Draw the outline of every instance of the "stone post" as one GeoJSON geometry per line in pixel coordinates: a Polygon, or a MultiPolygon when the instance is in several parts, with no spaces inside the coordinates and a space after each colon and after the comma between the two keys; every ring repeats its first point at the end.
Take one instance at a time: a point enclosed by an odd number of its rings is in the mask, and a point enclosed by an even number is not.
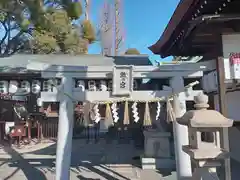
{"type": "Polygon", "coordinates": [[[69,77],[66,76],[62,78],[62,82],[63,88],[61,92],[63,92],[69,95],[61,94],[61,97],[59,109],[59,117],[58,132],[57,147],[56,168],[56,180],[68,180],[70,179],[70,175],[71,153],[72,145],[73,123],[73,114],[74,108],[72,99],[68,96],[72,96],[73,78],[69,77]]]}
{"type": "MultiPolygon", "coordinates": [[[[175,156],[176,161],[177,175],[178,179],[183,179],[188,178],[192,176],[191,161],[189,156],[182,150],[182,146],[187,145],[189,144],[188,131],[188,127],[181,125],[175,121],[174,120],[173,125],[174,140],[175,156]]],[[[186,111],[186,103],[184,97],[174,96],[173,101],[173,108],[176,118],[179,118],[183,116],[186,111]]],[[[174,77],[170,80],[170,84],[172,88],[173,94],[177,93],[185,91],[184,90],[184,82],[182,77],[174,77]]]]}

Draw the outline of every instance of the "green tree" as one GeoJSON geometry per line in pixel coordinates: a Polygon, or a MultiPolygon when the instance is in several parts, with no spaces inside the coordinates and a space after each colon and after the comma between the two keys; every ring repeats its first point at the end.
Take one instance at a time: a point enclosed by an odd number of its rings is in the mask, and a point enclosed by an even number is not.
{"type": "Polygon", "coordinates": [[[48,54],[51,53],[61,53],[82,54],[87,52],[88,44],[95,42],[95,34],[94,29],[90,22],[83,21],[80,25],[72,23],[82,15],[82,7],[80,1],[64,0],[23,0],[0,0],[1,16],[1,21],[5,34],[2,38],[0,45],[2,47],[1,54],[4,55],[10,55],[19,51],[24,52],[48,54]],[[7,48],[7,46],[11,46],[11,44],[17,45],[17,48],[7,48]],[[12,31],[19,32],[17,37],[12,31]],[[13,44],[12,39],[17,39],[13,44]],[[15,24],[15,28],[11,27],[15,24]],[[8,22],[11,26],[7,25],[8,22]],[[11,36],[14,34],[14,38],[11,36]]]}
{"type": "Polygon", "coordinates": [[[126,50],[125,53],[127,55],[140,55],[140,52],[135,48],[130,48],[126,50]]]}
{"type": "Polygon", "coordinates": [[[0,36],[0,56],[4,56],[13,54],[18,51],[23,47],[23,45],[27,40],[24,35],[26,31],[25,26],[29,23],[23,18],[22,13],[23,13],[25,8],[24,8],[22,4],[17,1],[11,0],[1,0],[0,3],[0,31],[2,32],[0,36]]]}

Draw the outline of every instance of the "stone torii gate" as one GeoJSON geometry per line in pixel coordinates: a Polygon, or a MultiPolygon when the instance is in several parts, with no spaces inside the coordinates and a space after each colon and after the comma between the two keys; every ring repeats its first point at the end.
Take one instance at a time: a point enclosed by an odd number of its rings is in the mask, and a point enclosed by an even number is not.
{"type": "MultiPolygon", "coordinates": [[[[113,101],[122,98],[126,100],[139,101],[148,101],[152,99],[158,99],[164,101],[171,95],[175,93],[174,99],[180,101],[180,107],[173,107],[175,110],[176,117],[181,117],[186,111],[186,106],[185,101],[192,101],[194,96],[196,96],[200,91],[195,91],[190,88],[186,91],[184,87],[184,83],[183,78],[198,78],[203,76],[203,71],[210,67],[199,64],[169,65],[164,65],[157,67],[146,65],[141,65],[131,66],[127,65],[93,66],[83,66],[57,65],[33,61],[27,65],[27,69],[33,71],[41,71],[42,78],[61,78],[61,84],[56,92],[41,92],[40,102],[60,102],[59,111],[58,139],[57,144],[56,173],[56,180],[68,180],[71,160],[72,135],[73,131],[73,120],[74,101],[88,101],[92,102],[99,101],[113,101]],[[84,79],[88,78],[103,79],[109,78],[113,79],[113,93],[108,91],[81,91],[78,89],[74,88],[75,78],[84,79]],[[154,90],[148,91],[133,91],[133,78],[160,78],[168,78],[170,81],[170,87],[158,91],[154,90]],[[128,73],[129,77],[126,81],[126,88],[122,90],[117,82],[120,82],[120,75],[122,71],[128,73]]],[[[188,145],[188,132],[186,127],[175,122],[173,123],[175,138],[175,151],[177,167],[185,167],[177,169],[186,172],[183,174],[191,174],[191,165],[189,156],[182,151],[182,145],[188,145]]]]}

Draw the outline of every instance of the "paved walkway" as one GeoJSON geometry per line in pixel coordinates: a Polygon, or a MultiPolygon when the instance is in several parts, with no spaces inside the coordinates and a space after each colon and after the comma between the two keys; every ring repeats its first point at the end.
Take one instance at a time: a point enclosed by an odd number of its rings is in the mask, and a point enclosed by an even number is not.
{"type": "MultiPolygon", "coordinates": [[[[172,175],[164,177],[159,173],[152,170],[143,170],[138,167],[139,163],[132,160],[132,156],[142,153],[137,151],[132,145],[128,144],[107,144],[103,143],[93,144],[86,144],[85,141],[78,140],[74,140],[73,145],[71,171],[70,169],[71,180],[147,180],[145,179],[154,180],[176,180],[175,175],[172,175]]],[[[28,148],[29,152],[25,150],[20,150],[12,148],[0,148],[0,179],[9,180],[54,180],[55,172],[55,154],[56,148],[55,144],[47,144],[43,145],[36,145],[28,148]]]]}

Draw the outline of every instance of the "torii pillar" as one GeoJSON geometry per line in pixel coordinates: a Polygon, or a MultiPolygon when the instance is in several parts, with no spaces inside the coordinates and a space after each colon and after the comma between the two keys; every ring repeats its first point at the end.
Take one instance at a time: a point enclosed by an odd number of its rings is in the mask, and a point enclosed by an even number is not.
{"type": "Polygon", "coordinates": [[[69,180],[70,178],[70,172],[71,156],[72,147],[73,125],[73,115],[74,107],[73,103],[74,103],[70,97],[72,97],[73,80],[71,76],[64,76],[62,79],[62,87],[60,96],[59,117],[58,131],[57,146],[56,167],[56,180],[69,180]]]}
{"type": "MultiPolygon", "coordinates": [[[[185,145],[189,145],[188,128],[189,127],[181,125],[175,121],[173,121],[174,144],[174,145],[177,174],[177,179],[181,180],[182,179],[186,179],[192,177],[192,173],[190,156],[183,151],[182,148],[185,145]]],[[[185,95],[184,97],[178,96],[174,96],[173,99],[173,110],[177,119],[183,116],[186,111],[186,106],[185,95]]],[[[178,93],[184,91],[184,84],[183,77],[179,77],[174,77],[170,80],[170,84],[172,89],[172,93],[175,94],[180,94],[178,93]]]]}

